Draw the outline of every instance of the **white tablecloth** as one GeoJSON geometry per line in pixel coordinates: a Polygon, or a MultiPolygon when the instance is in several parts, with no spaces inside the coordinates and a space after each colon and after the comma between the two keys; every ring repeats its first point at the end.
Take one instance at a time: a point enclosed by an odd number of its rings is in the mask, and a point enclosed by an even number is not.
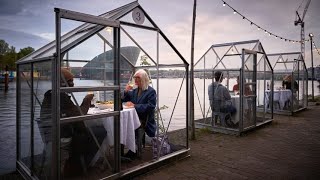
{"type": "Polygon", "coordinates": [[[236,109],[237,110],[235,114],[232,116],[232,120],[235,125],[238,121],[239,123],[239,119],[240,111],[239,113],[240,109],[240,96],[231,96],[231,100],[232,104],[236,109]]]}
{"type": "MultiPolygon", "coordinates": [[[[239,122],[240,116],[240,96],[238,95],[234,95],[236,96],[231,96],[231,101],[233,106],[238,110],[236,112],[232,117],[233,124],[234,122],[235,124],[239,122]]],[[[245,109],[243,110],[248,109],[248,104],[246,100],[246,98],[244,98],[243,109],[245,109]]]]}
{"type": "MultiPolygon", "coordinates": [[[[291,102],[292,93],[291,90],[287,89],[285,90],[274,90],[274,94],[273,99],[274,102],[277,101],[279,102],[280,109],[283,109],[285,105],[286,101],[291,102]]],[[[270,99],[269,99],[271,91],[270,90],[266,90],[265,93],[266,93],[265,98],[267,106],[268,104],[270,99]]]]}
{"type": "MultiPolygon", "coordinates": [[[[120,112],[120,143],[124,145],[129,149],[134,152],[136,152],[135,137],[135,130],[141,126],[140,121],[137,113],[134,107],[129,109],[125,109],[121,111],[120,112]]],[[[103,125],[107,132],[107,140],[109,145],[112,146],[114,143],[114,122],[113,117],[106,117],[108,118],[103,118],[102,121],[103,125]]],[[[111,110],[100,110],[97,108],[90,108],[88,112],[88,114],[94,114],[109,111],[111,110]]]]}

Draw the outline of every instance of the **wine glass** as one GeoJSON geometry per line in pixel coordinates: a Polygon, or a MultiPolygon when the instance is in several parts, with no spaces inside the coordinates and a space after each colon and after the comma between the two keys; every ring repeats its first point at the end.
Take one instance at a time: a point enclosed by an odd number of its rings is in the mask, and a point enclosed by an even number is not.
{"type": "Polygon", "coordinates": [[[93,94],[93,97],[90,104],[91,107],[96,107],[97,94],[96,96],[97,93],[93,91],[90,91],[86,94],[90,95],[88,94],[93,94]]]}

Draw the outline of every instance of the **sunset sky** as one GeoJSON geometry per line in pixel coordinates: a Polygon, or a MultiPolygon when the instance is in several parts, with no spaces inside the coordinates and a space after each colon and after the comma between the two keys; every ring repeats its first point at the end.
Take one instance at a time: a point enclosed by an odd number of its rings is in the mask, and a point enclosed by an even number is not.
{"type": "MultiPolygon", "coordinates": [[[[2,0],[0,3],[0,39],[3,39],[18,50],[24,47],[30,46],[36,49],[41,47],[54,39],[55,30],[54,29],[55,24],[53,7],[58,7],[90,14],[98,15],[116,8],[131,2],[130,0],[63,0],[2,0]]],[[[259,31],[255,26],[251,26],[250,23],[237,14],[234,14],[232,9],[222,6],[223,2],[220,0],[197,0],[197,7],[196,28],[195,43],[195,60],[199,59],[209,47],[213,44],[259,39],[267,53],[292,52],[300,51],[300,44],[287,42],[268,35],[261,30],[259,31]]],[[[299,13],[302,13],[307,0],[226,0],[226,2],[236,10],[262,28],[276,35],[289,39],[300,40],[300,26],[294,26],[295,12],[300,5],[299,13]]],[[[161,29],[180,52],[188,62],[190,60],[190,53],[192,16],[193,0],[138,0],[140,4],[154,21],[161,29]]],[[[320,0],[312,0],[305,17],[305,32],[307,40],[309,33],[313,33],[316,46],[320,48],[320,24],[319,20],[320,10],[320,0]]],[[[310,68],[310,42],[306,42],[306,65],[310,68]]],[[[314,50],[314,65],[320,65],[320,55],[314,50]]]]}

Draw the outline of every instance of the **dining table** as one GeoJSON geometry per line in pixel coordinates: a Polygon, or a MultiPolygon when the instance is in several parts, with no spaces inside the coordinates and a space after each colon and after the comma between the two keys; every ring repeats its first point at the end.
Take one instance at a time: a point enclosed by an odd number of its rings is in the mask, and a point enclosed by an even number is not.
{"type": "MultiPolygon", "coordinates": [[[[279,109],[282,110],[284,109],[286,103],[291,102],[292,95],[292,91],[289,89],[277,89],[273,91],[273,102],[279,102],[279,109]]],[[[265,103],[268,105],[269,105],[270,101],[270,96],[271,90],[266,90],[265,93],[265,103]]],[[[265,108],[269,107],[271,106],[265,106],[267,107],[265,108]]]]}
{"type": "MultiPolygon", "coordinates": [[[[240,95],[232,95],[231,98],[231,102],[232,104],[236,109],[237,110],[236,113],[235,112],[232,117],[232,121],[235,125],[236,124],[239,122],[240,118],[240,95]]],[[[248,105],[248,101],[247,103],[246,98],[244,98],[243,109],[244,110],[245,110],[249,108],[248,105]]]]}
{"type": "MultiPolygon", "coordinates": [[[[139,128],[141,124],[137,113],[135,109],[136,108],[126,108],[120,111],[120,144],[124,145],[124,146],[135,153],[137,149],[136,146],[135,134],[135,130],[139,128]]],[[[90,164],[92,165],[93,164],[98,160],[101,155],[100,151],[106,152],[107,146],[112,147],[114,144],[114,120],[113,116],[109,116],[111,117],[100,118],[95,120],[90,120],[91,125],[96,125],[98,124],[103,125],[107,133],[107,135],[104,139],[101,145],[101,149],[99,149],[90,164]]],[[[104,109],[102,110],[96,107],[94,108],[89,108],[88,114],[96,114],[108,112],[113,111],[113,109],[104,109]]]]}

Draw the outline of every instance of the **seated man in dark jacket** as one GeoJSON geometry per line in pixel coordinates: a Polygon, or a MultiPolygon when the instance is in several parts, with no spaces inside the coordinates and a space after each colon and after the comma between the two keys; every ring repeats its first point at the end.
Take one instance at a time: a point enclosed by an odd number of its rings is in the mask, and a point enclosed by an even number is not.
{"type": "Polygon", "coordinates": [[[214,75],[215,81],[208,86],[208,94],[211,108],[213,112],[217,111],[221,111],[221,112],[234,114],[236,112],[236,108],[231,104],[231,97],[229,92],[227,88],[220,83],[223,81],[223,74],[221,71],[217,71],[214,75]]]}
{"type": "MultiPolygon", "coordinates": [[[[82,139],[91,139],[89,133],[83,121],[79,122],[60,124],[61,151],[61,169],[63,173],[63,167],[70,155],[74,159],[79,159],[80,154],[84,154],[87,150],[85,148],[87,142],[82,139]],[[64,145],[68,146],[71,142],[71,151],[67,146],[64,150],[64,145]]],[[[79,108],[73,102],[70,95],[61,91],[60,96],[60,118],[76,116],[79,116],[83,114],[87,114],[90,105],[93,98],[93,94],[87,94],[79,108]]],[[[46,134],[44,137],[46,142],[51,142],[51,138],[52,110],[52,105],[51,101],[52,97],[52,91],[50,90],[45,93],[43,101],[41,106],[40,119],[41,120],[39,126],[41,134],[46,134]]],[[[61,87],[74,87],[73,78],[73,74],[66,69],[62,68],[61,71],[61,87]],[[63,77],[65,80],[64,82],[63,77]]]]}

